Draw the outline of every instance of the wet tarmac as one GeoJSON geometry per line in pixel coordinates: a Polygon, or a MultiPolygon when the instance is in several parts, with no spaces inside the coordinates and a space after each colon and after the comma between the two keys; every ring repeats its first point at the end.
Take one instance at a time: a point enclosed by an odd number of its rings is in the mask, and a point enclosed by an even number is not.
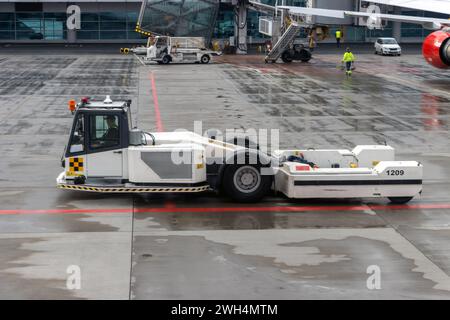
{"type": "Polygon", "coordinates": [[[10,51],[0,56],[0,231],[0,298],[45,299],[347,299],[450,299],[450,293],[450,114],[450,81],[447,72],[430,68],[415,50],[401,57],[379,57],[369,51],[355,52],[357,61],[355,75],[349,80],[337,67],[341,57],[336,50],[321,50],[309,64],[264,64],[262,56],[222,56],[209,65],[142,66],[134,57],[108,53],[79,54],[67,52],[47,55],[41,49],[36,56],[22,51],[12,55],[10,51]],[[155,101],[156,96],[163,128],[168,131],[181,128],[194,130],[194,121],[202,121],[203,129],[279,129],[281,148],[351,148],[355,145],[387,143],[395,147],[399,158],[421,161],[425,165],[424,193],[407,206],[393,207],[384,199],[294,201],[274,194],[257,204],[241,205],[213,193],[194,195],[121,195],[89,194],[55,189],[55,178],[61,170],[60,160],[73,118],[67,108],[68,99],[84,97],[101,98],[110,94],[113,99],[133,99],[132,111],[139,127],[150,131],[158,129],[155,101]],[[367,287],[369,266],[378,266],[381,272],[381,288],[372,290],[367,287]],[[81,289],[67,288],[69,266],[80,266],[81,289]]]}

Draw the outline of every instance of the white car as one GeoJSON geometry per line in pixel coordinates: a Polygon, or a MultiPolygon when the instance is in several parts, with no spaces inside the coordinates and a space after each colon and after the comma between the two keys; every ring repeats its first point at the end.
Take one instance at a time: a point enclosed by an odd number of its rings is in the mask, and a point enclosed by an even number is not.
{"type": "Polygon", "coordinates": [[[402,52],[402,50],[400,46],[397,42],[395,38],[378,38],[375,43],[375,54],[388,55],[395,55],[400,56],[402,52]]]}

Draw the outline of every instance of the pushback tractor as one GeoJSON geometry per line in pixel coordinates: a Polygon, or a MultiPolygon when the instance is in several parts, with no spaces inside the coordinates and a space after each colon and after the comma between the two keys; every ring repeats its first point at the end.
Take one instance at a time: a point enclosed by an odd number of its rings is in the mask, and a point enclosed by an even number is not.
{"type": "Polygon", "coordinates": [[[350,150],[333,149],[327,150],[304,149],[278,150],[268,154],[246,143],[241,145],[236,140],[225,142],[212,136],[204,136],[191,132],[145,132],[131,126],[131,101],[112,101],[109,96],[103,101],[94,101],[84,98],[77,104],[73,99],[68,105],[74,115],[72,129],[62,160],[63,172],[56,178],[57,187],[64,189],[104,193],[189,193],[209,191],[222,191],[234,200],[241,202],[254,202],[273,192],[282,193],[289,198],[386,198],[395,203],[405,203],[422,192],[423,165],[416,161],[396,161],[394,148],[383,145],[362,145],[350,150]]]}

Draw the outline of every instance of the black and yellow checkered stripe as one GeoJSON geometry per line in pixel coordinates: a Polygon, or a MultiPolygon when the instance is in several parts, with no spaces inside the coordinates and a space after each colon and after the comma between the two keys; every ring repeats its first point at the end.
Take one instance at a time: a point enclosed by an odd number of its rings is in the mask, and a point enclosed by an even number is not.
{"type": "Polygon", "coordinates": [[[76,185],[58,184],[58,188],[64,189],[84,191],[92,192],[109,193],[180,193],[184,192],[188,193],[201,192],[209,190],[210,188],[209,186],[189,187],[178,187],[170,188],[172,187],[160,188],[138,188],[116,187],[98,187],[90,186],[76,185]]]}
{"type": "Polygon", "coordinates": [[[80,172],[84,171],[84,158],[80,157],[72,157],[70,158],[69,159],[69,172],[80,172]]]}

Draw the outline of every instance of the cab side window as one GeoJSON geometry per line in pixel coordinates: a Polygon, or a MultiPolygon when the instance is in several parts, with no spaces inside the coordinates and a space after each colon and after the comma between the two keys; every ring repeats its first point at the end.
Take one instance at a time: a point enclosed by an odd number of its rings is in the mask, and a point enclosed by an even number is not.
{"type": "Polygon", "coordinates": [[[116,147],[120,147],[120,138],[119,117],[116,115],[91,115],[90,118],[90,142],[89,140],[90,149],[96,149],[116,147]]]}
{"type": "Polygon", "coordinates": [[[74,130],[72,135],[70,149],[70,153],[74,153],[83,152],[84,150],[84,128],[85,130],[84,121],[84,117],[81,113],[77,118],[75,124],[74,130]]]}

